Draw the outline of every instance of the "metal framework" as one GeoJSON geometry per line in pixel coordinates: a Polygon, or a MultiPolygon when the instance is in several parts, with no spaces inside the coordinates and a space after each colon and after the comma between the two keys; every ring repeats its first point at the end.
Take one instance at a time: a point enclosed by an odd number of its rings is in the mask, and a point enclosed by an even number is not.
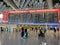
{"type": "Polygon", "coordinates": [[[3,13],[3,23],[8,23],[8,18],[9,14],[16,14],[27,13],[35,13],[46,12],[58,12],[58,22],[60,25],[60,9],[45,9],[41,10],[18,10],[6,11],[3,13]]]}

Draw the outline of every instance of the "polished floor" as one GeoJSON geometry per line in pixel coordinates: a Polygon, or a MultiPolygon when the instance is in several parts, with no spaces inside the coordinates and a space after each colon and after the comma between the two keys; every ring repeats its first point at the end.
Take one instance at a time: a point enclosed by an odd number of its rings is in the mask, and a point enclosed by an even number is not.
{"type": "Polygon", "coordinates": [[[59,36],[60,33],[57,32],[55,35],[53,31],[47,31],[46,34],[45,38],[42,37],[38,38],[37,34],[39,33],[31,31],[30,31],[28,35],[29,35],[27,39],[25,39],[20,36],[20,32],[0,32],[0,45],[44,45],[45,42],[46,44],[47,45],[60,45],[60,34],[59,36]]]}

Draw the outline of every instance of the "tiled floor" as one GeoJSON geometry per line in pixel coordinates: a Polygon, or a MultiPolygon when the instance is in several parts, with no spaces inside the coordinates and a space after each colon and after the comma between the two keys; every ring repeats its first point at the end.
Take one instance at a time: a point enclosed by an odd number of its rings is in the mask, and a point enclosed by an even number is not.
{"type": "Polygon", "coordinates": [[[26,39],[20,37],[20,32],[0,32],[0,45],[42,45],[42,43],[46,43],[48,45],[60,45],[60,36],[59,36],[57,31],[56,35],[54,35],[54,33],[50,31],[51,32],[47,32],[45,38],[40,37],[39,39],[36,32],[35,33],[31,31],[29,34],[29,37],[26,39]]]}

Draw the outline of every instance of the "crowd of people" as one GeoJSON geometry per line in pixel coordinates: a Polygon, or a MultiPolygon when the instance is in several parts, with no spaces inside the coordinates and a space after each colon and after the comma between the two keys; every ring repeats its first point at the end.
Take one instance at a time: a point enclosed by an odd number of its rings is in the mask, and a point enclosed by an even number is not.
{"type": "MultiPolygon", "coordinates": [[[[46,29],[44,28],[40,28],[38,29],[35,27],[31,29],[33,30],[31,31],[38,32],[38,37],[41,37],[39,36],[44,37],[45,37],[46,29]]],[[[23,27],[20,29],[22,30],[21,33],[21,37],[26,38],[28,37],[28,29],[23,27]]]]}
{"type": "MultiPolygon", "coordinates": [[[[47,28],[38,27],[40,28],[35,27],[32,27],[31,26],[31,31],[38,32],[38,37],[45,37],[45,34],[47,30],[45,29],[47,28]]],[[[29,34],[28,30],[30,30],[29,28],[25,27],[21,27],[20,31],[21,33],[21,37],[26,38],[28,38],[28,34],[29,34]]],[[[54,30],[54,33],[56,33],[57,29],[59,32],[59,29],[55,27],[53,30],[54,30]]],[[[6,31],[10,32],[11,29],[8,27],[6,27],[6,31]]],[[[5,29],[4,31],[2,26],[1,28],[1,32],[5,31],[5,29]]],[[[18,32],[18,30],[16,28],[16,32],[18,32]]]]}

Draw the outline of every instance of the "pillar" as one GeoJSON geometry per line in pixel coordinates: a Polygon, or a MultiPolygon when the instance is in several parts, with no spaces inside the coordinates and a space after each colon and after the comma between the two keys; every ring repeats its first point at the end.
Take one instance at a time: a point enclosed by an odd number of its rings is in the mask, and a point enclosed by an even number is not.
{"type": "Polygon", "coordinates": [[[60,9],[58,9],[58,21],[60,25],[60,9]]]}
{"type": "Polygon", "coordinates": [[[52,0],[46,0],[48,4],[49,9],[53,8],[52,0]]]}
{"type": "Polygon", "coordinates": [[[8,23],[8,17],[9,13],[6,11],[4,12],[3,13],[3,19],[2,23],[8,23]]]}
{"type": "Polygon", "coordinates": [[[60,31],[60,9],[58,9],[58,19],[59,29],[60,31]]]}

